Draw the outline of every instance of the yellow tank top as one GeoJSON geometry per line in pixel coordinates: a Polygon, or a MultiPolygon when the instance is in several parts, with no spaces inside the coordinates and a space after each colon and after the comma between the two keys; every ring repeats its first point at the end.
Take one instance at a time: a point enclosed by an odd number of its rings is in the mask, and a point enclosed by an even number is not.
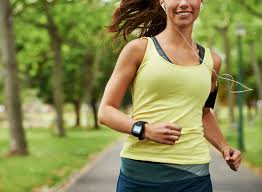
{"type": "Polygon", "coordinates": [[[170,122],[175,123],[182,127],[180,139],[173,145],[162,144],[146,139],[140,140],[129,134],[124,143],[120,156],[132,159],[157,162],[180,164],[197,164],[208,163],[210,160],[209,148],[207,140],[204,137],[202,119],[202,110],[211,90],[211,78],[212,72],[210,68],[213,68],[213,60],[211,54],[210,49],[205,48],[205,54],[202,64],[193,66],[182,66],[171,63],[160,56],[155,47],[151,38],[147,38],[148,40],[147,46],[143,60],[137,71],[136,76],[131,86],[132,102],[133,100],[132,118],[136,120],[141,120],[149,123],[170,122]],[[208,67],[203,63],[205,62],[210,66],[208,67]]]}

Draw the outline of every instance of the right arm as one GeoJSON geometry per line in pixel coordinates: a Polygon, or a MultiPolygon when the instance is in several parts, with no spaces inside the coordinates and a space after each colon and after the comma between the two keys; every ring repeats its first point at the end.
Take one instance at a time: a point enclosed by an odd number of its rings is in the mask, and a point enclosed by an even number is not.
{"type": "Polygon", "coordinates": [[[137,39],[132,41],[125,46],[121,52],[119,56],[113,72],[105,88],[105,89],[98,112],[98,119],[99,123],[103,124],[120,132],[131,134],[131,130],[132,126],[136,121],[130,117],[119,110],[122,100],[127,90],[129,85],[133,80],[136,74],[136,72],[143,58],[143,54],[145,51],[147,42],[143,39],[137,39]]]}
{"type": "MultiPolygon", "coordinates": [[[[106,86],[100,105],[98,112],[98,122],[111,128],[117,131],[124,133],[131,134],[131,130],[132,126],[137,120],[133,119],[119,110],[122,100],[127,90],[130,83],[134,80],[137,70],[141,63],[143,59],[145,52],[147,44],[147,40],[143,39],[137,39],[130,42],[124,47],[119,56],[113,72],[106,86]]],[[[179,139],[180,133],[181,128],[171,123],[159,123],[155,124],[145,124],[145,138],[161,143],[166,144],[173,144],[179,139]]]]}

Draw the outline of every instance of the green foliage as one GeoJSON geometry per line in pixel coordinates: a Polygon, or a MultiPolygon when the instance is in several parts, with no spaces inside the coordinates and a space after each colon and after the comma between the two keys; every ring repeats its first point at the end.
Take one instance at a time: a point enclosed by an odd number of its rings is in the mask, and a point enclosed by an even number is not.
{"type": "MultiPolygon", "coordinates": [[[[72,102],[76,100],[83,100],[88,91],[90,96],[95,93],[99,98],[102,95],[105,85],[109,78],[115,64],[118,53],[114,53],[111,44],[111,35],[107,33],[104,27],[110,24],[111,18],[116,1],[96,1],[92,0],[70,1],[56,0],[58,1],[50,1],[49,5],[50,12],[53,17],[56,24],[63,43],[64,80],[65,98],[66,102],[72,102]]],[[[204,1],[204,7],[200,14],[200,17],[195,25],[194,35],[198,41],[207,46],[214,47],[224,60],[223,38],[218,30],[224,27],[228,27],[228,35],[231,46],[231,73],[235,77],[238,71],[237,54],[237,48],[235,28],[238,24],[242,24],[245,28],[247,32],[243,38],[244,46],[245,83],[256,90],[255,84],[257,80],[253,77],[253,73],[250,62],[250,54],[249,45],[250,41],[255,41],[256,45],[256,54],[261,68],[262,58],[261,35],[262,31],[261,12],[262,5],[258,0],[242,1],[230,1],[218,0],[216,1],[204,1]]],[[[51,78],[53,62],[53,55],[50,46],[50,40],[46,28],[47,19],[44,13],[43,1],[19,0],[12,0],[15,19],[17,47],[19,65],[20,77],[22,81],[22,88],[34,88],[38,90],[38,96],[47,102],[52,103],[51,78]]],[[[3,95],[0,82],[0,102],[3,95]]],[[[222,74],[226,65],[222,65],[222,74]]],[[[253,91],[256,95],[257,90],[253,91]]]]}
{"type": "MultiPolygon", "coordinates": [[[[219,0],[217,1],[204,1],[204,5],[203,9],[200,14],[200,18],[196,24],[194,33],[197,41],[199,41],[203,44],[209,47],[214,48],[218,54],[222,57],[223,61],[221,69],[221,74],[225,72],[225,68],[227,64],[225,62],[225,53],[222,32],[223,28],[228,28],[227,33],[229,45],[231,49],[230,55],[231,59],[230,66],[231,75],[236,79],[238,72],[239,65],[238,64],[238,47],[236,31],[236,26],[241,25],[245,28],[246,34],[242,37],[243,47],[243,51],[244,79],[245,85],[254,89],[252,93],[247,93],[247,95],[253,94],[253,98],[257,98],[258,91],[256,85],[256,81],[258,81],[254,76],[251,61],[250,42],[253,41],[255,42],[257,59],[260,66],[260,72],[262,68],[261,62],[262,60],[262,46],[261,42],[262,18],[250,13],[244,4],[239,1],[229,1],[219,0]]],[[[250,6],[258,11],[261,6],[256,0],[250,1],[244,1],[250,6]]],[[[219,80],[224,86],[226,82],[223,80],[219,80]]]]}
{"type": "MultiPolygon", "coordinates": [[[[101,3],[86,1],[73,1],[71,2],[57,1],[50,4],[49,10],[52,15],[58,28],[59,34],[62,40],[62,49],[64,69],[64,81],[65,101],[68,102],[82,101],[87,91],[96,90],[92,93],[102,94],[101,93],[105,84],[101,85],[99,79],[104,77],[104,72],[108,69],[103,67],[105,63],[112,65],[114,64],[114,54],[109,47],[105,48],[111,38],[105,30],[104,26],[108,24],[110,20],[110,15],[114,6],[113,3],[101,3]],[[101,69],[95,69],[94,65],[102,65],[101,69]],[[101,57],[97,63],[95,59],[101,57]],[[84,80],[87,76],[88,82],[84,80]],[[99,70],[98,72],[93,70],[99,70]]],[[[31,4],[25,1],[25,4],[31,5],[20,13],[16,20],[17,45],[19,65],[25,87],[38,89],[38,96],[42,98],[45,102],[52,103],[52,81],[51,81],[53,61],[53,54],[50,47],[50,39],[46,30],[47,18],[45,17],[43,4],[39,0],[31,4]],[[39,18],[36,20],[31,18],[39,18]]],[[[22,3],[17,2],[17,7],[22,3]]]]}

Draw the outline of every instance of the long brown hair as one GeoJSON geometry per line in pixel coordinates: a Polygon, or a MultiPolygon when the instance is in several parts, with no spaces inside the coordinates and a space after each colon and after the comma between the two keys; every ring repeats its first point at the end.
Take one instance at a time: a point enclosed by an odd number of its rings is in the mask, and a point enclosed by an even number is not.
{"type": "Polygon", "coordinates": [[[139,29],[138,33],[139,37],[146,36],[154,36],[158,34],[164,30],[166,26],[166,15],[160,4],[158,0],[121,0],[121,2],[114,12],[111,25],[107,27],[109,32],[115,32],[115,38],[122,36],[127,41],[128,36],[136,29],[139,29]]]}

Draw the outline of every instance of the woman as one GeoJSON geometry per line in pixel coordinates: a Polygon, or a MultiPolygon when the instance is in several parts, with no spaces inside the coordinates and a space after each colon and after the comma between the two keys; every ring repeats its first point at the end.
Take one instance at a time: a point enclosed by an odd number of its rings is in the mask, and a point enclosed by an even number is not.
{"type": "Polygon", "coordinates": [[[141,38],[130,41],[123,49],[120,54],[113,72],[107,84],[98,112],[99,123],[103,124],[117,131],[129,134],[121,152],[121,166],[117,186],[117,192],[164,192],[176,192],[180,191],[187,192],[212,192],[212,186],[209,171],[210,156],[207,140],[220,151],[231,169],[237,171],[241,161],[241,153],[227,144],[219,128],[212,110],[217,89],[216,83],[221,63],[221,59],[215,52],[192,41],[192,33],[193,25],[199,14],[202,4],[202,0],[122,0],[119,7],[115,10],[112,25],[108,28],[118,36],[122,34],[125,39],[132,32],[137,29],[141,38]],[[131,89],[133,104],[133,109],[131,117],[119,111],[122,99],[129,85],[131,85],[131,89]]]}

